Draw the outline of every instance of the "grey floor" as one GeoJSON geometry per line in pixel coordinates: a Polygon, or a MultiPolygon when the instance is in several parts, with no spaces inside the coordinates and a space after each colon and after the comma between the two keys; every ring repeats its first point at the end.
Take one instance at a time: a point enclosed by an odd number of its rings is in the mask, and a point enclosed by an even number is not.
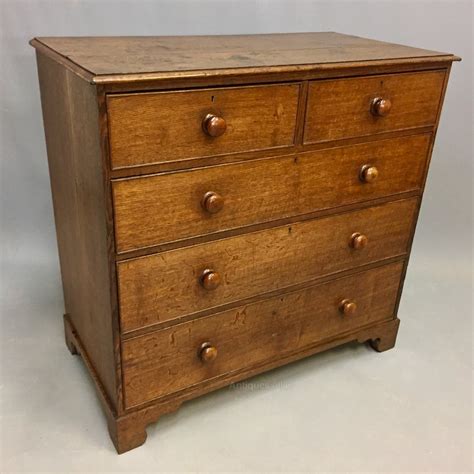
{"type": "Polygon", "coordinates": [[[472,467],[471,427],[471,335],[471,294],[469,261],[436,261],[416,245],[399,314],[402,323],[396,348],[380,355],[362,345],[350,345],[315,356],[185,404],[177,413],[167,416],[148,429],[148,440],[144,446],[121,456],[115,454],[93,387],[80,358],[71,356],[64,346],[62,328],[62,298],[56,261],[22,261],[17,257],[13,266],[5,262],[3,288],[5,292],[1,338],[2,364],[1,472],[42,472],[251,471],[281,471],[470,472],[472,467]]]}

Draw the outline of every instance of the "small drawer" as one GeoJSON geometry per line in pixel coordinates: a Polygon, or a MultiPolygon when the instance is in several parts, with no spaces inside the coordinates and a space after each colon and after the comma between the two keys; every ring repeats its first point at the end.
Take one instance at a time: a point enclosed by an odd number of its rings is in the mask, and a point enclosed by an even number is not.
{"type": "Polygon", "coordinates": [[[251,369],[268,361],[273,361],[299,351],[319,341],[349,332],[375,322],[391,319],[394,312],[403,264],[395,263],[333,281],[191,321],[122,342],[122,362],[125,404],[130,408],[216,377],[222,376],[240,370],[251,369]]]}
{"type": "Polygon", "coordinates": [[[406,253],[411,229],[418,203],[417,197],[378,206],[319,219],[314,219],[152,255],[123,261],[117,263],[121,327],[124,333],[137,329],[217,307],[268,292],[303,283],[319,277],[406,253]]]}
{"type": "Polygon", "coordinates": [[[109,95],[107,101],[111,161],[113,169],[168,162],[218,155],[291,146],[294,142],[298,101],[300,86],[296,84],[230,88],[222,88],[187,91],[109,95]]]}
{"type": "Polygon", "coordinates": [[[117,180],[113,182],[116,248],[119,253],[237,228],[334,207],[351,204],[419,189],[422,183],[430,139],[430,134],[424,134],[345,147],[302,153],[298,157],[292,156],[247,161],[243,163],[210,167],[196,170],[117,180]]]}
{"type": "Polygon", "coordinates": [[[308,144],[368,135],[379,133],[425,126],[433,126],[436,122],[445,76],[445,71],[426,72],[384,75],[344,79],[314,81],[310,82],[304,134],[304,143],[308,144]]]}

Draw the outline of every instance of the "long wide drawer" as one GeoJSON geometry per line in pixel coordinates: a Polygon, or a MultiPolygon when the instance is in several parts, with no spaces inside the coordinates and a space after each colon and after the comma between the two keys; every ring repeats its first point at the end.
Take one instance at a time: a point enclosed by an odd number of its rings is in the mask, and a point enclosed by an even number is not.
{"type": "Polygon", "coordinates": [[[147,335],[122,341],[122,364],[124,381],[125,404],[129,408],[180,390],[195,384],[236,371],[248,369],[302,349],[324,339],[352,331],[369,324],[393,317],[403,264],[399,262],[326,283],[265,300],[160,330],[147,335]]]}
{"type": "Polygon", "coordinates": [[[395,256],[402,255],[406,252],[413,220],[419,199],[413,198],[334,216],[306,221],[143,257],[122,261],[117,263],[121,326],[123,333],[205,310],[275,290],[306,282],[315,278],[395,256]]]}
{"type": "Polygon", "coordinates": [[[113,182],[116,248],[119,253],[165,243],[302,214],[333,207],[350,204],[419,189],[422,183],[430,139],[429,133],[357,145],[304,153],[294,156],[257,160],[237,164],[217,166],[196,170],[117,180],[113,182]],[[364,180],[360,171],[369,167],[375,168],[378,172],[377,180],[369,182],[364,180]]]}
{"type": "Polygon", "coordinates": [[[435,125],[445,78],[445,71],[395,74],[343,79],[314,81],[310,82],[304,136],[304,143],[322,142],[417,127],[435,125]]]}
{"type": "Polygon", "coordinates": [[[296,84],[211,89],[184,91],[112,95],[108,96],[107,101],[111,163],[114,169],[233,153],[290,146],[294,143],[298,102],[300,86],[296,84]]]}

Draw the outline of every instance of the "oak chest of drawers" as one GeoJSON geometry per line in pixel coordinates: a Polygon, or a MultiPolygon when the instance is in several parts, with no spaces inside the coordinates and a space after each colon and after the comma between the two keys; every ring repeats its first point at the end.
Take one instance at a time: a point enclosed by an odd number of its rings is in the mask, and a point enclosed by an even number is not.
{"type": "Polygon", "coordinates": [[[369,342],[378,352],[393,348],[398,328],[397,309],[449,71],[455,56],[332,33],[207,37],[41,38],[32,40],[37,59],[66,311],[65,322],[66,343],[71,352],[82,356],[96,386],[117,451],[122,453],[145,442],[147,425],[188,399],[289,362],[350,341],[369,342]]]}

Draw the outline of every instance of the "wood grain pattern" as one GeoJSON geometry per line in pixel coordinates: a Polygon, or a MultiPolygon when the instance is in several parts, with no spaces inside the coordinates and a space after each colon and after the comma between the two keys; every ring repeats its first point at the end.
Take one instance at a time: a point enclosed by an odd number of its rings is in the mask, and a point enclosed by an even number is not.
{"type": "Polygon", "coordinates": [[[344,63],[344,67],[350,67],[350,62],[383,60],[390,61],[409,58],[422,60],[426,58],[452,56],[448,54],[331,32],[243,35],[132,37],[41,37],[36,40],[94,75],[121,75],[158,72],[247,68],[279,67],[291,65],[325,64],[344,63]]]}
{"type": "Polygon", "coordinates": [[[176,318],[269,291],[281,289],[325,275],[405,253],[412,221],[418,199],[409,199],[362,210],[270,229],[135,259],[118,262],[118,277],[121,325],[122,333],[176,318]],[[204,290],[200,283],[201,273],[208,267],[219,273],[223,284],[212,291],[204,290]],[[351,248],[351,236],[355,231],[367,234],[370,244],[362,251],[351,248]]]}
{"type": "MultiPolygon", "coordinates": [[[[303,145],[300,140],[296,145],[290,148],[286,147],[277,148],[270,150],[258,150],[247,152],[240,152],[231,154],[205,157],[169,162],[158,163],[147,165],[110,170],[110,178],[115,179],[142,176],[188,169],[194,169],[226,164],[238,163],[251,160],[267,158],[327,149],[373,142],[383,140],[433,132],[433,126],[425,126],[395,131],[383,132],[379,134],[342,139],[329,142],[322,142],[303,145]]],[[[299,127],[298,134],[302,132],[301,127],[299,127]]]]}
{"type": "Polygon", "coordinates": [[[292,146],[294,141],[299,89],[299,85],[292,84],[234,88],[220,88],[195,91],[188,91],[125,95],[108,95],[109,129],[112,169],[237,152],[292,146]],[[203,122],[210,113],[225,119],[226,125],[225,133],[218,137],[209,136],[203,129],[203,122]]]}
{"type": "Polygon", "coordinates": [[[369,77],[341,79],[329,81],[314,81],[310,82],[304,137],[304,143],[321,142],[416,127],[435,124],[446,71],[438,71],[408,74],[384,75],[369,77]],[[371,103],[375,97],[389,98],[391,102],[391,111],[385,116],[377,116],[371,113],[371,103]]]}
{"type": "Polygon", "coordinates": [[[116,247],[119,253],[150,246],[213,233],[315,211],[369,200],[419,189],[423,178],[430,138],[427,134],[352,146],[337,148],[225,166],[210,167],[192,171],[113,181],[116,247]],[[203,197],[210,192],[218,193],[223,199],[222,209],[217,214],[209,214],[202,206],[203,197]],[[368,162],[377,167],[381,176],[376,183],[364,184],[359,178],[360,168],[368,162]]]}
{"type": "Polygon", "coordinates": [[[144,443],[147,425],[187,400],[264,371],[350,341],[369,342],[375,350],[384,351],[395,346],[399,322],[396,315],[435,134],[451,64],[456,56],[331,33],[208,37],[99,38],[43,38],[30,41],[36,49],[66,310],[65,337],[70,353],[80,353],[96,387],[107,418],[110,435],[119,454],[144,443]]]}
{"type": "Polygon", "coordinates": [[[125,402],[127,407],[132,407],[217,376],[250,367],[332,336],[352,331],[374,322],[392,318],[402,266],[399,262],[328,283],[210,316],[198,319],[123,342],[123,361],[125,402]],[[210,363],[203,363],[200,357],[200,346],[205,341],[209,341],[218,351],[217,357],[210,363]],[[339,310],[339,301],[345,297],[350,297],[357,301],[358,312],[349,316],[342,315],[339,310]]]}
{"type": "Polygon", "coordinates": [[[106,201],[99,132],[99,115],[95,88],[45,56],[38,54],[37,60],[50,175],[65,305],[66,310],[80,334],[84,348],[102,382],[112,406],[116,407],[118,397],[113,340],[113,303],[110,294],[111,281],[109,271],[109,258],[106,201]]]}

